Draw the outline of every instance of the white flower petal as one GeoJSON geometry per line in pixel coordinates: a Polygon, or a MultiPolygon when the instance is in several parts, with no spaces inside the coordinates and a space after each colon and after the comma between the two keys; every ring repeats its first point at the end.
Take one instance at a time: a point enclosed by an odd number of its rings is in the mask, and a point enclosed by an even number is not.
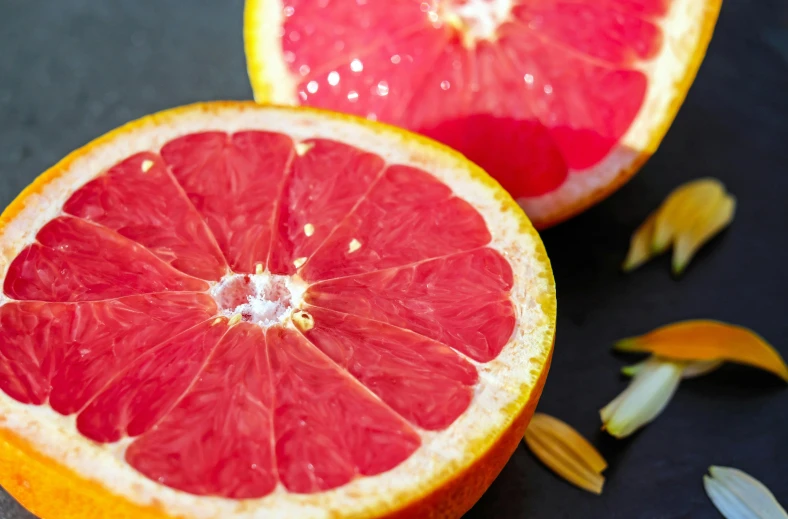
{"type": "Polygon", "coordinates": [[[665,361],[650,357],[638,371],[628,388],[606,406],[600,412],[604,427],[610,434],[618,438],[626,437],[658,416],[670,400],[679,384],[682,372],[686,364],[682,362],[665,361]]]}
{"type": "Polygon", "coordinates": [[[704,486],[710,499],[726,519],[788,519],[788,513],[782,508],[768,488],[751,476],[735,468],[712,466],[709,470],[710,476],[704,476],[704,486]]]}

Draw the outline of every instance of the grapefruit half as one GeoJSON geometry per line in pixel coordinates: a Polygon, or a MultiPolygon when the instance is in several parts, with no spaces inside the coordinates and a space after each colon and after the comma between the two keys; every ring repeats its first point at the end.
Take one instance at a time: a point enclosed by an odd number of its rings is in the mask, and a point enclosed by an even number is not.
{"type": "Polygon", "coordinates": [[[462,152],[498,180],[523,207],[537,228],[550,226],[583,210],[621,186],[655,151],[683,101],[700,64],[714,28],[721,0],[394,0],[384,2],[365,0],[246,0],[244,33],[249,75],[257,101],[324,107],[391,123],[430,136],[462,152]]]}
{"type": "Polygon", "coordinates": [[[2,292],[0,308],[0,483],[27,508],[44,518],[301,518],[460,517],[491,483],[521,439],[544,384],[552,351],[556,305],[552,272],[541,241],[519,206],[483,171],[457,153],[426,138],[358,118],[314,110],[228,102],[188,106],[148,116],[109,133],[66,157],[27,188],[0,217],[2,292]]]}

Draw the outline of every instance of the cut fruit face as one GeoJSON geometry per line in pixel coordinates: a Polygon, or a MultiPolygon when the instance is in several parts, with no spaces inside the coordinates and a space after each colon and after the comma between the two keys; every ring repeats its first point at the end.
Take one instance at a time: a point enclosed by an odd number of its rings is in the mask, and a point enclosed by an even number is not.
{"type": "Polygon", "coordinates": [[[548,226],[577,213],[607,195],[629,178],[657,147],[684,98],[704,54],[719,10],[721,0],[609,0],[590,2],[571,0],[394,0],[387,2],[360,2],[353,0],[246,0],[245,39],[249,74],[257,101],[323,107],[395,124],[437,139],[461,152],[488,172],[519,202],[538,227],[548,226]]]}
{"type": "Polygon", "coordinates": [[[539,238],[516,203],[480,170],[455,152],[413,134],[346,116],[304,109],[263,107],[248,103],[210,103],[168,111],[128,124],[70,155],[27,189],[0,218],[3,292],[0,307],[0,458],[22,460],[11,468],[0,464],[0,484],[41,517],[82,517],[87,506],[109,517],[382,517],[391,515],[460,517],[484,491],[518,443],[541,391],[551,352],[555,321],[555,295],[551,271],[539,238]],[[63,501],[37,499],[37,495],[63,495],[63,501]]]}

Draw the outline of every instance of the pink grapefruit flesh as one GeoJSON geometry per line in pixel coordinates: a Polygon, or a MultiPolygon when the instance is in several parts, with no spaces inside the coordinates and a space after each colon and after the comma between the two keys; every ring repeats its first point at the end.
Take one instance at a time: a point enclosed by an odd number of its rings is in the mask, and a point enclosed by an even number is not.
{"type": "Polygon", "coordinates": [[[64,205],[64,213],[46,225],[10,265],[3,292],[11,300],[0,307],[0,389],[21,403],[49,406],[63,415],[76,415],[76,428],[85,438],[105,444],[129,439],[124,460],[149,479],[188,493],[242,499],[267,496],[280,484],[293,493],[316,493],[398,466],[421,445],[418,429],[438,431],[448,428],[469,406],[478,377],[476,365],[495,359],[513,334],[512,269],[501,254],[488,246],[492,236],[479,212],[433,176],[417,168],[386,164],[379,156],[327,138],[306,142],[306,151],[281,132],[194,132],[164,144],[160,152],[146,151],[126,158],[75,191],[64,205]],[[297,331],[276,321],[290,310],[297,296],[314,324],[297,331]],[[287,279],[301,279],[303,294],[297,294],[287,279]]]}
{"type": "Polygon", "coordinates": [[[457,149],[492,175],[522,205],[538,226],[547,226],[581,210],[606,195],[628,178],[657,146],[684,97],[704,53],[720,3],[713,0],[605,0],[590,2],[574,0],[398,0],[383,2],[347,0],[247,0],[245,31],[249,75],[258,101],[307,105],[332,109],[394,124],[426,135],[457,149]]]}

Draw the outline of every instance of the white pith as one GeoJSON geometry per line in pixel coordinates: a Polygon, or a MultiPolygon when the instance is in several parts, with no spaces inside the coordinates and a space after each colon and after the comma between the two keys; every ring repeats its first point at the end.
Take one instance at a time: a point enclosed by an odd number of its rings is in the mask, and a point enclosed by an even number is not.
{"type": "Polygon", "coordinates": [[[271,494],[260,499],[238,500],[197,496],[174,490],[147,479],[124,462],[123,456],[129,440],[103,445],[86,440],[76,429],[74,416],[63,417],[47,406],[23,405],[0,391],[0,425],[27,439],[38,451],[139,505],[157,504],[170,515],[193,518],[286,519],[361,518],[400,508],[403,503],[427,494],[469,464],[505,430],[513,418],[513,407],[524,405],[538,379],[550,349],[555,324],[543,301],[554,301],[552,276],[543,261],[544,249],[536,236],[523,226],[522,216],[498,198],[495,189],[472,177],[469,164],[461,158],[382,127],[370,128],[353,122],[317,115],[313,112],[247,106],[243,108],[195,109],[150,120],[134,131],[100,145],[74,159],[67,171],[47,185],[41,193],[28,195],[25,208],[5,227],[0,238],[0,283],[4,280],[10,262],[28,245],[46,222],[57,216],[68,197],[88,181],[125,157],[144,150],[159,150],[164,143],[185,133],[209,130],[233,131],[259,129],[288,133],[297,141],[313,138],[327,138],[343,141],[380,155],[387,162],[414,166],[427,170],[449,186],[455,194],[471,203],[483,216],[493,237],[490,246],[509,258],[515,282],[512,294],[519,322],[512,338],[497,358],[487,364],[477,364],[480,378],[471,407],[446,430],[439,432],[420,431],[423,444],[411,457],[395,468],[378,476],[358,478],[339,488],[315,494],[298,495],[287,492],[281,485],[271,494]]]}
{"type": "Polygon", "coordinates": [[[498,27],[509,19],[513,4],[513,0],[457,0],[445,2],[439,2],[439,6],[444,6],[438,10],[438,16],[462,32],[464,46],[471,48],[480,40],[495,41],[498,27]]]}
{"type": "Polygon", "coordinates": [[[290,276],[273,275],[267,272],[257,274],[246,275],[240,274],[228,274],[218,283],[211,287],[210,293],[216,302],[221,314],[231,320],[239,319],[253,323],[263,328],[267,328],[279,324],[286,324],[294,310],[300,307],[306,286],[303,282],[290,276]],[[248,278],[251,289],[245,303],[229,306],[223,304],[224,292],[233,281],[244,278],[248,278]],[[281,287],[286,293],[286,298],[272,297],[270,293],[273,287],[281,287]]]}
{"type": "MultiPolygon", "coordinates": [[[[604,158],[592,167],[581,170],[570,170],[568,178],[558,189],[542,196],[517,199],[519,203],[534,222],[550,222],[564,215],[568,208],[573,208],[603,192],[644,155],[649,156],[655,151],[661,140],[661,135],[654,136],[668,126],[675,114],[675,103],[681,101],[686,89],[685,80],[688,74],[694,75],[695,54],[703,43],[705,23],[710,16],[716,17],[717,4],[715,0],[673,0],[664,18],[651,21],[660,27],[663,37],[663,46],[655,58],[635,64],[636,68],[644,72],[648,78],[647,92],[639,112],[617,146],[604,158]]],[[[265,92],[262,100],[287,105],[299,105],[296,86],[299,80],[287,69],[279,36],[284,20],[282,0],[248,0],[245,15],[247,32],[252,27],[256,28],[254,34],[245,34],[246,40],[256,43],[256,52],[246,53],[255,91],[265,92]]],[[[475,7],[477,24],[484,27],[491,26],[483,20],[499,20],[509,0],[492,0],[493,10],[475,7]]],[[[442,10],[433,6],[448,2],[438,0],[430,3],[435,13],[442,10]]],[[[485,4],[488,0],[476,0],[470,4],[485,4]]],[[[511,0],[512,4],[521,3],[525,0],[511,0]]],[[[476,29],[486,35],[488,30],[476,29]]]]}

